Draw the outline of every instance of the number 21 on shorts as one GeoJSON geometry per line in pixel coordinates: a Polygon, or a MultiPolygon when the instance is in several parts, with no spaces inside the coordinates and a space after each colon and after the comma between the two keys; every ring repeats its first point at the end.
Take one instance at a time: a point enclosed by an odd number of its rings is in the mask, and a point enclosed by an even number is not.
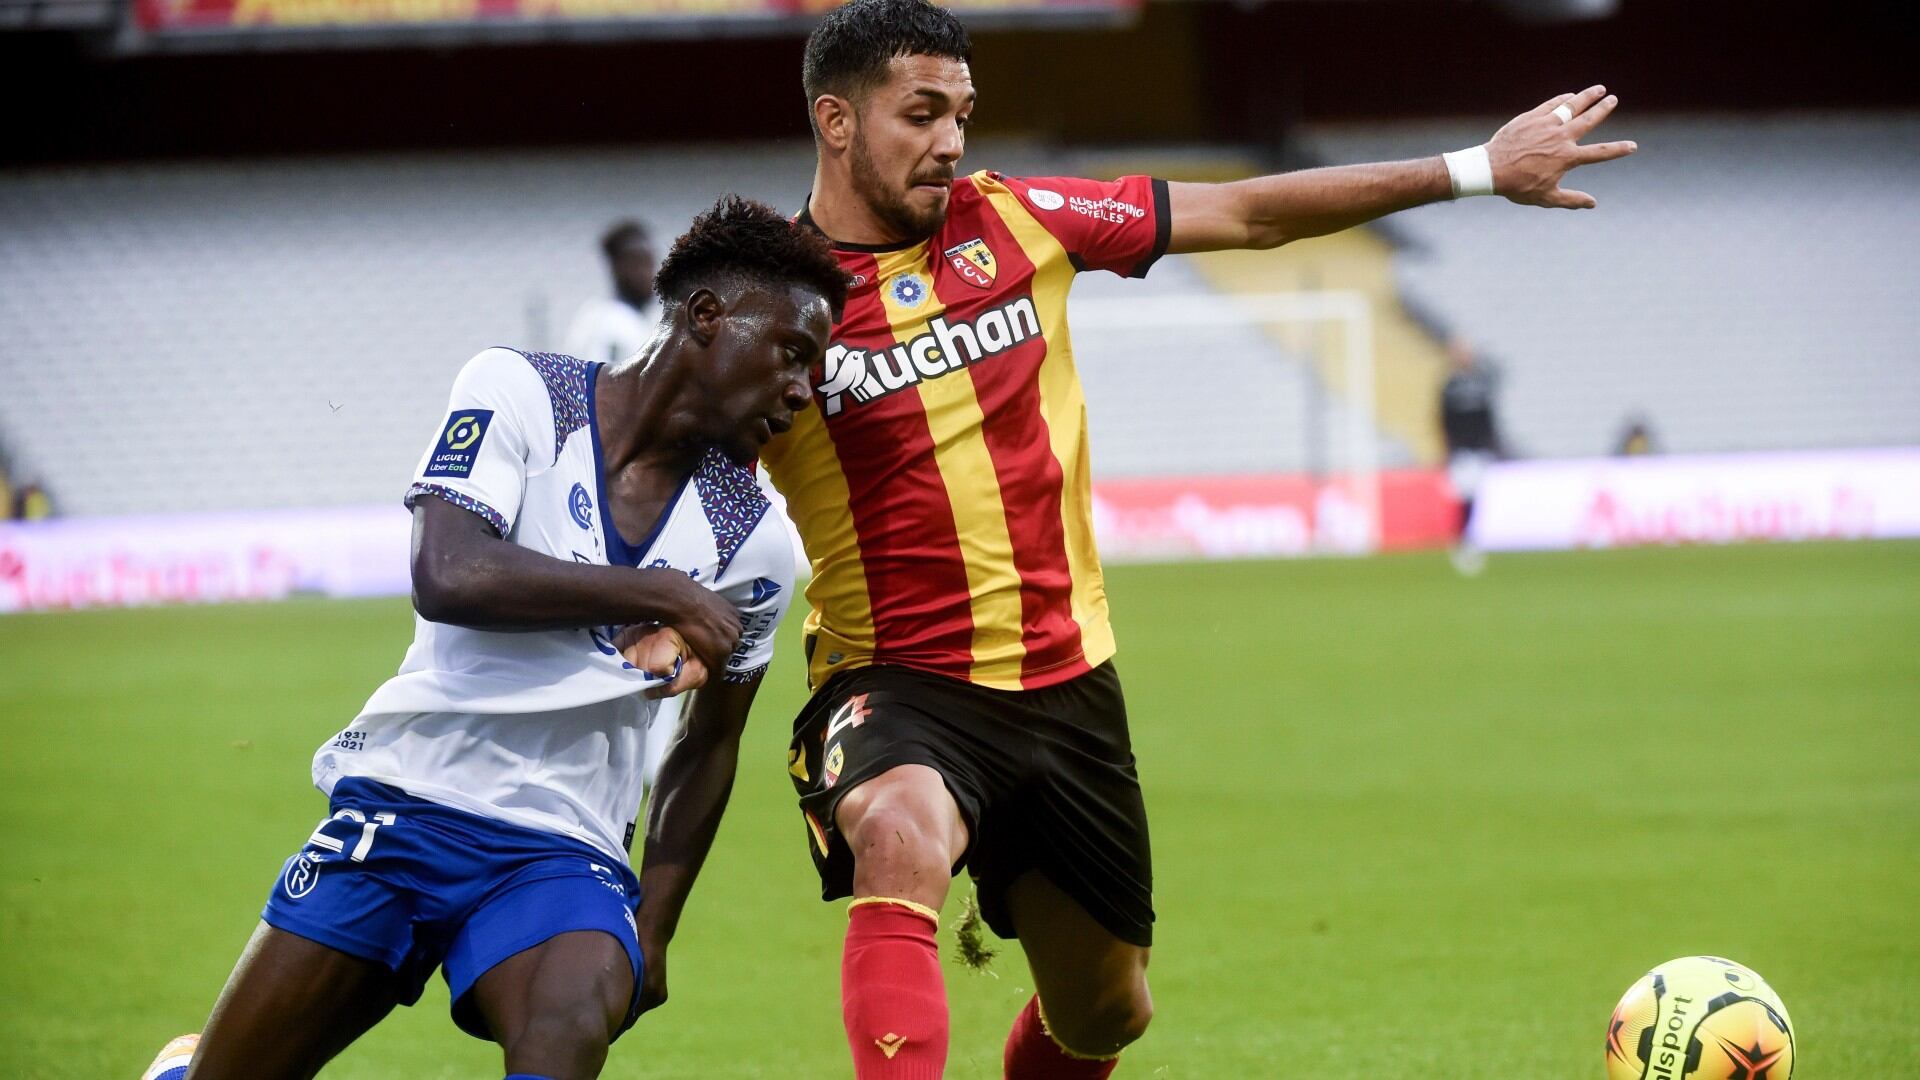
{"type": "Polygon", "coordinates": [[[390,812],[376,813],[371,821],[359,811],[351,808],[342,808],[318,825],[306,842],[311,847],[336,854],[344,852],[349,841],[353,840],[353,834],[348,829],[346,838],[330,835],[327,830],[338,821],[361,825],[357,840],[348,856],[352,862],[363,862],[370,852],[377,831],[381,826],[396,824],[397,816],[390,812]]]}

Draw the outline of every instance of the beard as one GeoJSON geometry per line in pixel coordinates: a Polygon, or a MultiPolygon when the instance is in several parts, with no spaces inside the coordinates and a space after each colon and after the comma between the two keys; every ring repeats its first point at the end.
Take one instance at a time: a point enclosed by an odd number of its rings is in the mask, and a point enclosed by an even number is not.
{"type": "MultiPolygon", "coordinates": [[[[906,194],[890,191],[875,165],[863,133],[856,131],[850,149],[851,180],[855,192],[877,218],[902,240],[916,242],[932,236],[944,223],[947,213],[947,201],[927,210],[918,210],[907,201],[906,194]]],[[[951,180],[950,168],[944,178],[951,180]]]]}

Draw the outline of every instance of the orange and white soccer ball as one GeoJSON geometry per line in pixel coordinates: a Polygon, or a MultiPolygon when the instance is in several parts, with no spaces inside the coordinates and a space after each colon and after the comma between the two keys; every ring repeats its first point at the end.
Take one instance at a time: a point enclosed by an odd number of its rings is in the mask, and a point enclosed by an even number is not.
{"type": "Polygon", "coordinates": [[[1782,1000],[1756,972],[1732,961],[1705,955],[1677,959],[1656,967],[1631,986],[1616,1007],[1607,1027],[1605,1058],[1608,1080],[1790,1080],[1796,1054],[1791,1023],[1782,1000]]]}

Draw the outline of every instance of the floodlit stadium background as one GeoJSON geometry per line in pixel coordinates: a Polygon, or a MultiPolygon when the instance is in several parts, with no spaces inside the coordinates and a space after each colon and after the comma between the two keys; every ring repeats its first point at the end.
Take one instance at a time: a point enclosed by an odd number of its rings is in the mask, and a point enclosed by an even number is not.
{"type": "MultiPolygon", "coordinates": [[[[1550,214],[1482,198],[1274,252],[1165,259],[1143,283],[1088,274],[1076,290],[1075,345],[1089,399],[1099,519],[1158,862],[1157,1022],[1120,1074],[1147,1077],[1596,1076],[1611,1003],[1645,967],[1683,953],[1725,953],[1762,971],[1794,1010],[1804,1076],[1920,1076],[1910,1025],[1920,1000],[1920,289],[1920,99],[1890,5],[1576,0],[1059,3],[967,4],[982,98],[964,169],[1205,180],[1462,148],[1550,94],[1604,80],[1624,101],[1603,135],[1641,143],[1634,159],[1573,174],[1599,211],[1550,214]],[[1490,474],[1475,517],[1486,573],[1455,576],[1435,401],[1454,337],[1500,372],[1499,418],[1512,458],[1490,474]],[[1654,455],[1612,455],[1632,421],[1651,430],[1654,455]]],[[[577,306],[608,289],[595,240],[612,219],[639,216],[663,245],[723,190],[798,210],[812,169],[797,64],[814,3],[0,0],[0,501],[24,520],[0,525],[0,882],[0,1076],[132,1078],[164,1039],[201,1023],[279,865],[323,813],[305,761],[397,661],[409,634],[400,492],[461,362],[488,344],[554,348],[577,306]]],[[[733,808],[673,954],[673,1001],[614,1048],[608,1077],[845,1076],[837,1006],[838,907],[817,902],[779,751],[803,687],[789,647],[756,711],[733,808]]],[[[498,1059],[445,1021],[443,988],[346,1055],[329,1077],[487,1077],[498,1059]]],[[[955,1077],[994,1077],[1000,1036],[1028,992],[1015,948],[988,978],[952,971],[955,1077]]]]}

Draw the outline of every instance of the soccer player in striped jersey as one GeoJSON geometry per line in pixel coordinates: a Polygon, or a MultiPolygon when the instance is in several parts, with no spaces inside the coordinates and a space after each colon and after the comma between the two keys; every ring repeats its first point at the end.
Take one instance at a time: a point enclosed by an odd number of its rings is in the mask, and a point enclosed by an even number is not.
{"type": "Polygon", "coordinates": [[[934,941],[937,913],[959,868],[974,876],[987,924],[1023,945],[1038,992],[1013,1023],[1003,1056],[1010,1079],[1106,1077],[1152,1015],[1146,975],[1154,919],[1147,826],[1114,659],[1116,649],[1093,535],[1084,403],[1068,332],[1065,299],[1076,273],[1092,270],[1143,276],[1163,253],[1273,247],[1453,196],[1497,193],[1519,203],[1575,209],[1594,200],[1559,186],[1569,168],[1631,153],[1631,143],[1578,144],[1616,105],[1601,87],[1559,96],[1512,120],[1480,148],[1421,160],[1312,170],[1218,185],[1172,183],[1137,175],[1109,182],[957,172],[975,100],[968,35],[951,14],[922,0],[855,0],[825,16],[806,44],[803,79],[819,158],[802,220],[828,235],[855,284],[815,378],[816,403],[761,458],[787,500],[813,567],[805,641],[813,697],[796,721],[789,762],[826,899],[852,896],[842,962],[843,1017],[858,1079],[940,1077],[947,1056],[948,1016],[934,941]]]}
{"type": "Polygon", "coordinates": [[[763,205],[728,197],[676,241],[654,283],[666,311],[654,338],[615,364],[498,348],[483,351],[465,366],[405,501],[413,509],[415,638],[400,669],[314,757],[313,780],[330,798],[330,813],[281,869],[256,930],[198,1040],[176,1040],[148,1070],[153,1080],[300,1080],[310,1076],[399,1004],[412,1005],[436,968],[443,968],[457,1025],[502,1047],[508,1080],[586,1080],[599,1074],[610,1043],[665,994],[665,951],[729,797],[742,727],[772,653],[774,629],[791,596],[792,545],[749,468],[761,445],[809,404],[808,369],[818,360],[847,282],[820,240],[763,205]],[[701,685],[661,773],[638,878],[627,860],[641,801],[643,746],[660,697],[701,685]]]}

